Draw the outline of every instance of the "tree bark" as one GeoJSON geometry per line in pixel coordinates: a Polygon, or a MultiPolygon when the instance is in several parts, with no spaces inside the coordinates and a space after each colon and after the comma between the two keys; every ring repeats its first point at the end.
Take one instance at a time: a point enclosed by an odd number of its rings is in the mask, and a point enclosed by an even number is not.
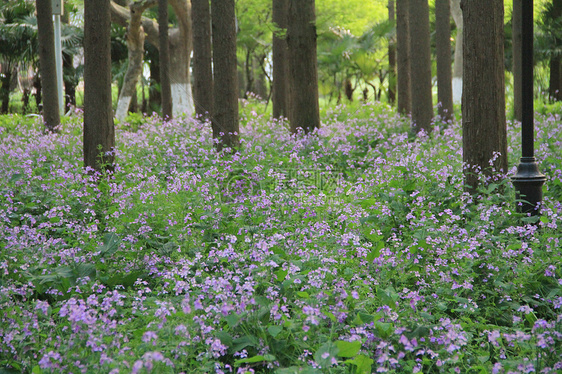
{"type": "Polygon", "coordinates": [[[214,80],[214,114],[212,119],[213,137],[218,140],[217,147],[219,151],[225,148],[235,148],[239,146],[238,90],[237,67],[236,40],[235,0],[211,0],[213,46],[214,80]]]}
{"type": "Polygon", "coordinates": [[[452,61],[450,35],[451,37],[450,26],[450,7],[449,0],[436,0],[435,6],[436,28],[436,44],[437,66],[438,96],[438,100],[439,104],[438,109],[441,119],[446,122],[451,121],[453,117],[452,78],[452,70],[451,65],[452,61]]]}
{"type": "Polygon", "coordinates": [[[115,146],[115,137],[112,108],[111,83],[111,46],[110,33],[111,25],[110,0],[89,0],[84,2],[84,133],[84,166],[97,171],[112,170],[114,159],[113,150],[115,146]]]}
{"type": "Polygon", "coordinates": [[[54,44],[54,33],[51,0],[36,0],[37,12],[38,42],[40,65],[43,95],[44,100],[43,105],[43,121],[48,131],[55,131],[56,127],[60,125],[60,116],[58,98],[56,63],[54,44]]]}
{"type": "Polygon", "coordinates": [[[63,64],[64,78],[65,100],[65,107],[67,111],[71,106],[76,106],[76,87],[77,83],[76,74],[76,70],[73,64],[73,55],[65,54],[63,52],[63,64]]]}
{"type": "Polygon", "coordinates": [[[550,71],[549,78],[549,99],[552,101],[560,101],[562,97],[562,93],[561,91],[562,87],[561,83],[562,77],[562,72],[561,59],[559,56],[551,57],[549,64],[550,71]]]}
{"type": "Polygon", "coordinates": [[[178,32],[169,35],[170,51],[175,51],[170,56],[170,72],[172,96],[174,115],[186,114],[189,117],[194,114],[194,108],[189,69],[191,56],[192,42],[191,4],[186,0],[169,0],[178,21],[178,32]]]}
{"type": "Polygon", "coordinates": [[[2,103],[0,113],[3,114],[7,114],[9,110],[10,92],[10,86],[12,78],[12,69],[11,65],[7,64],[1,67],[2,74],[0,77],[0,84],[1,82],[0,91],[0,96],[2,103]]]}
{"type": "Polygon", "coordinates": [[[425,130],[428,134],[431,130],[433,115],[431,72],[430,31],[429,26],[429,8],[427,0],[409,0],[409,7],[410,52],[411,63],[410,68],[411,81],[412,123],[413,129],[417,132],[425,130]]]}
{"type": "Polygon", "coordinates": [[[289,119],[292,133],[297,133],[301,128],[307,134],[320,126],[317,62],[317,40],[316,27],[315,0],[289,0],[287,37],[289,70],[289,92],[290,102],[289,119]]]}
{"type": "MultiPolygon", "coordinates": [[[[169,46],[170,50],[175,52],[170,56],[170,73],[173,109],[174,115],[186,113],[189,117],[194,113],[189,71],[191,48],[191,38],[192,32],[191,15],[191,7],[186,0],[168,0],[174,10],[178,23],[178,27],[169,31],[169,46]]],[[[142,16],[141,21],[148,42],[159,49],[159,34],[157,22],[142,16]]],[[[112,1],[111,6],[112,21],[126,27],[131,17],[130,11],[112,1]]],[[[151,1],[154,5],[157,0],[144,0],[151,1]]]]}
{"type": "Polygon", "coordinates": [[[456,26],[457,31],[456,35],[454,56],[453,75],[453,102],[456,104],[460,104],[462,99],[463,79],[462,81],[463,73],[463,17],[460,5],[461,0],[450,0],[451,14],[456,26]]]}
{"type": "Polygon", "coordinates": [[[397,43],[397,92],[398,96],[397,107],[399,113],[407,115],[411,113],[411,97],[410,93],[411,89],[410,74],[410,58],[409,45],[410,43],[408,18],[409,18],[408,6],[409,0],[396,0],[396,15],[397,21],[396,25],[397,43]]]}
{"type": "Polygon", "coordinates": [[[289,102],[288,81],[289,70],[288,69],[287,45],[286,36],[288,9],[288,0],[273,0],[272,9],[272,19],[277,29],[274,31],[273,38],[272,54],[273,64],[273,90],[272,94],[273,114],[274,118],[288,117],[289,102]]]}
{"type": "Polygon", "coordinates": [[[213,114],[213,83],[211,37],[211,18],[210,13],[209,0],[192,0],[193,45],[193,92],[195,109],[196,115],[203,119],[210,119],[213,114]]]}
{"type": "Polygon", "coordinates": [[[161,96],[162,118],[165,120],[170,120],[173,114],[172,107],[172,102],[170,76],[170,58],[168,38],[168,0],[159,0],[158,5],[159,42],[160,79],[161,85],[161,96]]]}
{"type": "Polygon", "coordinates": [[[513,81],[514,105],[514,114],[515,120],[521,122],[522,120],[522,51],[522,27],[521,0],[513,0],[512,21],[512,55],[513,59],[512,63],[513,81]]]}
{"type": "MultiPolygon", "coordinates": [[[[560,55],[555,55],[551,57],[550,64],[549,91],[549,99],[552,101],[558,101],[562,100],[562,65],[561,67],[562,60],[560,55]]],[[[552,17],[555,19],[559,19],[562,15],[562,0],[553,0],[552,5],[552,17]]],[[[560,40],[556,37],[556,45],[560,45],[560,40]]]]}
{"type": "Polygon", "coordinates": [[[462,0],[462,5],[464,29],[464,48],[462,117],[463,135],[463,160],[465,164],[465,183],[467,190],[472,193],[476,192],[479,183],[478,172],[490,176],[496,171],[507,172],[507,143],[505,109],[504,54],[504,5],[502,0],[462,0]]]}
{"type": "Polygon", "coordinates": [[[154,5],[155,0],[139,0],[129,4],[130,14],[129,24],[127,28],[126,37],[128,52],[128,67],[124,78],[123,83],[119,96],[116,113],[116,118],[121,121],[127,116],[131,100],[136,90],[137,83],[142,72],[145,34],[142,25],[142,14],[148,7],[154,5]]]}
{"type": "MultiPolygon", "coordinates": [[[[389,41],[388,54],[389,65],[388,84],[388,99],[389,103],[393,104],[396,99],[396,44],[395,40],[389,41]]],[[[389,20],[394,24],[395,22],[395,0],[389,0],[388,3],[389,20]]]]}

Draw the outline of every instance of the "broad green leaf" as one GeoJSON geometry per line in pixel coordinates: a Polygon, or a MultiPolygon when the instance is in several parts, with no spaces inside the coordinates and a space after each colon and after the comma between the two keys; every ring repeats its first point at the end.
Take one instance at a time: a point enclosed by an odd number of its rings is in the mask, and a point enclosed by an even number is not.
{"type": "Polygon", "coordinates": [[[338,349],[338,356],[343,357],[352,357],[356,356],[359,352],[361,348],[361,342],[359,341],[355,341],[351,342],[339,340],[340,341],[336,341],[336,346],[338,349]]]}
{"type": "Polygon", "coordinates": [[[283,330],[283,328],[282,326],[272,325],[274,326],[269,326],[267,329],[271,336],[275,338],[276,338],[279,333],[283,330]]]}
{"type": "Polygon", "coordinates": [[[356,366],[356,373],[359,374],[369,374],[372,372],[371,369],[372,365],[374,362],[372,359],[364,355],[359,355],[352,360],[348,360],[344,362],[352,364],[356,366]]]}

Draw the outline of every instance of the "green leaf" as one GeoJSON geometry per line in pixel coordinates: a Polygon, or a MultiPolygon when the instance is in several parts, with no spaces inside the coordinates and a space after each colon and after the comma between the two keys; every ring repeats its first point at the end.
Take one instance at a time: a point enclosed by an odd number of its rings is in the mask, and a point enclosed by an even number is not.
{"type": "Polygon", "coordinates": [[[272,325],[274,326],[269,326],[267,329],[271,336],[275,338],[276,338],[279,333],[283,330],[283,328],[282,326],[272,325]]]}
{"type": "Polygon", "coordinates": [[[336,341],[336,346],[338,350],[338,356],[343,357],[352,357],[356,356],[359,352],[361,348],[361,342],[359,341],[355,341],[351,342],[339,340],[340,341],[336,341]]]}
{"type": "Polygon", "coordinates": [[[265,354],[267,355],[260,355],[254,356],[250,358],[246,358],[237,360],[233,363],[237,366],[241,365],[239,364],[250,363],[267,362],[271,362],[276,360],[276,356],[269,354],[265,354]]]}
{"type": "Polygon", "coordinates": [[[19,173],[13,173],[9,181],[11,183],[21,180],[24,176],[23,174],[19,173]]]}
{"type": "Polygon", "coordinates": [[[231,336],[227,333],[223,331],[220,331],[215,334],[215,335],[223,344],[229,347],[232,347],[233,345],[233,340],[231,336]]]}
{"type": "Polygon", "coordinates": [[[374,362],[373,360],[368,357],[364,355],[358,355],[358,356],[353,359],[354,360],[348,360],[344,362],[349,363],[356,366],[356,373],[359,374],[370,374],[371,372],[371,367],[374,362]]]}
{"type": "Polygon", "coordinates": [[[338,353],[338,348],[333,342],[329,341],[324,344],[316,351],[314,355],[314,359],[316,363],[323,367],[327,367],[331,366],[332,362],[332,358],[337,357],[338,353]]]}
{"type": "Polygon", "coordinates": [[[279,282],[283,282],[285,279],[288,273],[288,271],[286,270],[278,270],[278,271],[274,273],[276,275],[277,279],[279,282]]]}
{"type": "Polygon", "coordinates": [[[97,249],[100,251],[100,256],[103,256],[102,257],[111,255],[116,252],[119,248],[120,240],[116,233],[109,233],[104,235],[104,244],[97,249]]]}
{"type": "Polygon", "coordinates": [[[308,298],[309,298],[309,294],[307,292],[301,291],[299,291],[295,293],[300,297],[305,299],[308,298]]]}
{"type": "Polygon", "coordinates": [[[229,327],[233,328],[238,322],[240,319],[240,318],[236,313],[232,313],[228,315],[224,317],[224,318],[229,326],[229,327]]]}

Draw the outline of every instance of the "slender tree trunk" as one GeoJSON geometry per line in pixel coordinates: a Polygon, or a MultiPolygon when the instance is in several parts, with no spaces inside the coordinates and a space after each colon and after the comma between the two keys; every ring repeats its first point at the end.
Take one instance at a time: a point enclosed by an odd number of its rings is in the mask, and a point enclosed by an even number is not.
{"type": "MultiPolygon", "coordinates": [[[[551,57],[550,64],[549,96],[550,100],[554,101],[558,101],[562,100],[562,68],[561,64],[562,60],[560,55],[555,55],[551,57]]],[[[552,0],[552,17],[555,19],[559,19],[562,15],[562,0],[552,0]]],[[[557,46],[560,42],[559,39],[555,37],[557,46]]]]}
{"type": "Polygon", "coordinates": [[[161,85],[161,95],[162,117],[165,121],[171,119],[173,114],[172,107],[171,87],[170,78],[170,58],[168,36],[168,0],[159,0],[158,5],[159,42],[160,77],[161,85]]]}
{"type": "MultiPolygon", "coordinates": [[[[388,87],[388,99],[389,103],[394,103],[396,99],[396,43],[394,39],[389,42],[388,55],[389,64],[388,87]]],[[[388,6],[389,18],[390,22],[395,23],[395,0],[388,0],[388,6]]]]}
{"type": "Polygon", "coordinates": [[[433,115],[431,73],[430,31],[429,26],[429,8],[427,0],[409,0],[410,51],[411,65],[411,90],[412,112],[412,124],[415,131],[418,132],[423,129],[428,133],[432,131],[431,130],[433,115]]]}
{"type": "Polygon", "coordinates": [[[172,98],[174,115],[184,114],[188,116],[192,116],[194,112],[194,106],[191,85],[189,70],[191,56],[192,44],[191,4],[186,0],[169,0],[172,7],[178,20],[178,31],[171,34],[169,38],[170,50],[174,52],[170,54],[170,73],[172,98]]]}
{"type": "Polygon", "coordinates": [[[145,9],[150,5],[154,5],[154,1],[137,0],[129,5],[130,11],[130,17],[129,24],[127,28],[126,38],[128,50],[128,67],[124,78],[123,83],[119,96],[116,113],[116,118],[122,121],[127,116],[132,97],[136,89],[139,78],[142,72],[144,49],[145,32],[142,26],[142,15],[145,9]]]}
{"type": "Polygon", "coordinates": [[[63,54],[63,65],[64,77],[65,99],[65,108],[67,109],[72,106],[76,106],[76,70],[73,64],[73,55],[63,54]]]}
{"type": "Polygon", "coordinates": [[[38,41],[40,65],[43,94],[44,99],[43,112],[43,120],[48,131],[55,131],[56,127],[60,125],[60,116],[58,98],[57,78],[54,42],[54,35],[51,0],[36,0],[37,12],[38,41]]]}
{"type": "Polygon", "coordinates": [[[288,15],[287,42],[288,47],[290,104],[289,117],[292,132],[297,133],[299,128],[308,133],[320,127],[317,61],[317,40],[316,27],[315,0],[289,0],[288,15]]]}
{"type": "Polygon", "coordinates": [[[214,114],[212,119],[213,137],[218,140],[217,148],[220,152],[224,147],[235,148],[239,146],[238,90],[236,42],[235,0],[211,0],[213,46],[214,78],[214,114]]]}
{"type": "Polygon", "coordinates": [[[447,122],[453,119],[452,77],[452,70],[451,66],[452,62],[450,36],[450,7],[449,0],[436,0],[435,6],[436,28],[436,43],[437,65],[438,95],[439,106],[438,108],[440,117],[443,121],[447,122]]]}
{"type": "Polygon", "coordinates": [[[463,17],[460,5],[461,0],[450,0],[451,14],[456,26],[457,31],[456,35],[454,56],[453,79],[453,101],[456,105],[461,103],[463,87],[463,33],[463,17]]]}
{"type": "Polygon", "coordinates": [[[209,0],[192,0],[193,45],[193,91],[195,110],[196,114],[203,119],[212,117],[213,112],[213,84],[212,61],[211,36],[211,18],[210,13],[209,0]]]}
{"type": "Polygon", "coordinates": [[[252,56],[252,52],[248,47],[246,50],[246,56],[244,65],[244,69],[246,78],[246,83],[245,90],[243,95],[244,99],[248,99],[249,93],[254,93],[255,90],[254,85],[254,76],[252,56]]]}
{"type": "Polygon", "coordinates": [[[42,111],[42,91],[40,73],[36,72],[33,78],[33,86],[35,90],[34,97],[35,95],[35,101],[38,113],[42,111]]]}
{"type": "Polygon", "coordinates": [[[273,0],[272,15],[273,21],[277,29],[274,33],[272,50],[273,58],[273,91],[272,95],[273,113],[273,118],[288,117],[289,102],[288,81],[289,72],[288,67],[286,32],[288,20],[288,0],[273,0]]]}
{"type": "Polygon", "coordinates": [[[493,172],[490,167],[490,160],[494,160],[492,165],[496,171],[507,172],[507,143],[505,109],[504,54],[504,5],[502,0],[462,0],[462,5],[464,29],[464,48],[462,120],[463,130],[463,160],[465,164],[465,184],[469,192],[474,193],[479,183],[477,172],[482,172],[489,177],[493,172]]]}
{"type": "Polygon", "coordinates": [[[409,50],[410,38],[409,26],[408,22],[409,16],[408,8],[409,0],[396,0],[396,14],[397,22],[396,26],[397,42],[397,91],[398,97],[397,108],[399,113],[404,114],[411,114],[411,101],[410,62],[410,54],[409,50]]]}
{"type": "Polygon", "coordinates": [[[551,57],[549,64],[550,69],[549,80],[549,99],[552,101],[558,101],[562,98],[561,86],[562,72],[561,59],[558,55],[554,57],[551,57]]]}
{"type": "Polygon", "coordinates": [[[7,114],[9,110],[10,92],[10,88],[12,76],[12,67],[8,64],[4,64],[2,67],[2,74],[0,77],[1,86],[0,87],[0,96],[2,103],[0,114],[7,114]]]}
{"type": "Polygon", "coordinates": [[[512,67],[513,77],[513,87],[514,97],[513,101],[514,109],[514,114],[515,120],[521,122],[522,120],[522,67],[521,62],[522,58],[521,54],[522,48],[522,25],[521,2],[522,0],[513,0],[512,21],[512,49],[513,63],[512,67]]]}
{"type": "Polygon", "coordinates": [[[112,108],[111,83],[111,45],[110,34],[111,24],[109,0],[89,0],[84,3],[84,131],[84,167],[99,171],[105,169],[112,170],[114,158],[113,151],[115,144],[115,137],[112,108]]]}
{"type": "Polygon", "coordinates": [[[150,64],[149,68],[150,72],[149,85],[149,91],[148,106],[151,112],[155,112],[161,103],[160,77],[160,73],[159,50],[150,48],[149,52],[150,60],[150,64]]]}

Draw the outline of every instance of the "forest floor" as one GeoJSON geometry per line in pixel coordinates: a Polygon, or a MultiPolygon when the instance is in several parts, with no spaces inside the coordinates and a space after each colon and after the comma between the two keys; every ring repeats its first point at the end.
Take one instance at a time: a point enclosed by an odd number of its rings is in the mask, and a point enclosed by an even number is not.
{"type": "Polygon", "coordinates": [[[249,104],[241,112],[242,149],[232,154],[215,152],[209,124],[181,118],[164,124],[156,117],[118,125],[115,174],[90,176],[82,168],[82,119],[79,115],[65,119],[59,134],[44,135],[38,121],[15,116],[1,118],[0,125],[0,373],[298,373],[452,373],[517,373],[562,371],[562,130],[558,116],[537,116],[536,155],[547,178],[541,217],[527,217],[517,212],[513,188],[509,180],[519,159],[519,128],[508,122],[510,171],[491,180],[474,197],[464,193],[460,123],[436,124],[433,134],[411,135],[408,122],[382,104],[347,108],[341,105],[325,113],[321,129],[311,136],[291,136],[285,124],[260,116],[249,104]]]}

